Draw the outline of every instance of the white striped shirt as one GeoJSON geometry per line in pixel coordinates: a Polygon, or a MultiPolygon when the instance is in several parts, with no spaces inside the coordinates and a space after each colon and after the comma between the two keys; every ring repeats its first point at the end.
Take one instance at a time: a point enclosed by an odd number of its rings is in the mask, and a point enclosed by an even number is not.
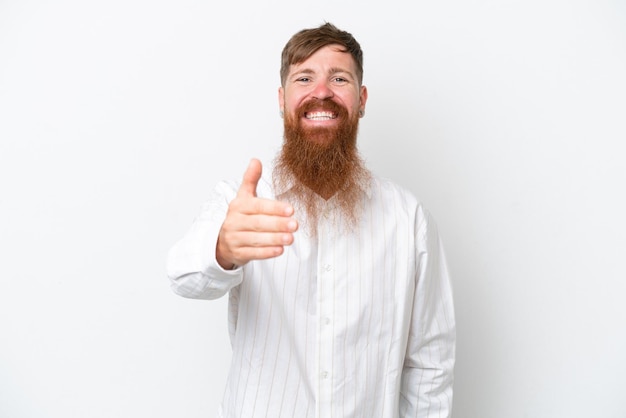
{"type": "MultiPolygon", "coordinates": [[[[232,271],[223,270],[214,259],[217,237],[229,204],[240,186],[237,182],[220,182],[185,236],[172,247],[168,256],[168,272],[174,292],[188,298],[214,299],[229,293],[229,329],[233,352],[228,379],[218,417],[290,417],[449,417],[451,412],[453,372],[455,353],[455,325],[452,292],[443,251],[433,220],[413,195],[391,182],[375,178],[364,194],[366,205],[356,232],[346,234],[331,198],[313,239],[304,227],[296,232],[294,242],[280,257],[251,262],[232,271]]],[[[256,189],[259,197],[276,199],[268,180],[263,178],[256,189]]]]}

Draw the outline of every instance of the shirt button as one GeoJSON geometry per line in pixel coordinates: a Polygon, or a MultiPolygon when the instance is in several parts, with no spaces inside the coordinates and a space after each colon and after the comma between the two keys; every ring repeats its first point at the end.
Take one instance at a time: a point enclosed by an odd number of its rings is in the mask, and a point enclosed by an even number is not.
{"type": "Polygon", "coordinates": [[[326,371],[325,371],[321,373],[321,377],[324,379],[326,379],[327,378],[329,373],[326,371]]]}
{"type": "Polygon", "coordinates": [[[330,318],[326,317],[323,320],[323,321],[325,325],[329,325],[331,321],[330,322],[330,318]]]}
{"type": "Polygon", "coordinates": [[[332,266],[328,264],[324,266],[324,270],[327,272],[331,271],[332,270],[332,266]]]}

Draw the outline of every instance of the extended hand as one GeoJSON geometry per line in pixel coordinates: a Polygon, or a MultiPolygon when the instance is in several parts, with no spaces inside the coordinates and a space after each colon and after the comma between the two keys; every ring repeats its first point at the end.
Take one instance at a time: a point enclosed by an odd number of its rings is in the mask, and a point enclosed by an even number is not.
{"type": "Polygon", "coordinates": [[[290,245],[294,240],[293,234],[298,228],[297,222],[292,217],[294,211],[292,206],[287,203],[274,200],[258,198],[256,194],[256,189],[262,173],[261,161],[252,159],[243,177],[242,183],[235,198],[231,201],[226,217],[219,234],[216,250],[216,257],[219,264],[226,269],[231,269],[255,259],[265,259],[278,256],[283,253],[285,245],[290,245]]]}

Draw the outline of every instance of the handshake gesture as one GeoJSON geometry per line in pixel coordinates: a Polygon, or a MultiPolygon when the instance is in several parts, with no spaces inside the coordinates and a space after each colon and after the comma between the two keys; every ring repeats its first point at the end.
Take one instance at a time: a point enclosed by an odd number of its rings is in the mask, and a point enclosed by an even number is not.
{"type": "Polygon", "coordinates": [[[219,233],[216,249],[216,259],[222,268],[231,269],[246,264],[249,260],[271,258],[281,255],[284,250],[284,246],[292,243],[294,238],[293,233],[298,229],[298,223],[292,216],[294,212],[293,207],[287,203],[268,199],[258,198],[256,192],[257,186],[262,173],[262,166],[260,160],[252,159],[243,177],[242,183],[235,198],[230,203],[226,217],[219,233]]]}

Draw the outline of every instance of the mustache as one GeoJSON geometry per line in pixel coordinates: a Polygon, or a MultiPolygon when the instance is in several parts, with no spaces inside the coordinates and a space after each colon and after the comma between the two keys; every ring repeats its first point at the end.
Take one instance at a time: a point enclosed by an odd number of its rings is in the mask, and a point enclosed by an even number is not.
{"type": "Polygon", "coordinates": [[[306,113],[314,110],[318,110],[329,111],[335,113],[339,117],[346,116],[348,113],[347,109],[343,106],[330,99],[311,99],[301,105],[298,109],[297,113],[303,116],[306,113]]]}

